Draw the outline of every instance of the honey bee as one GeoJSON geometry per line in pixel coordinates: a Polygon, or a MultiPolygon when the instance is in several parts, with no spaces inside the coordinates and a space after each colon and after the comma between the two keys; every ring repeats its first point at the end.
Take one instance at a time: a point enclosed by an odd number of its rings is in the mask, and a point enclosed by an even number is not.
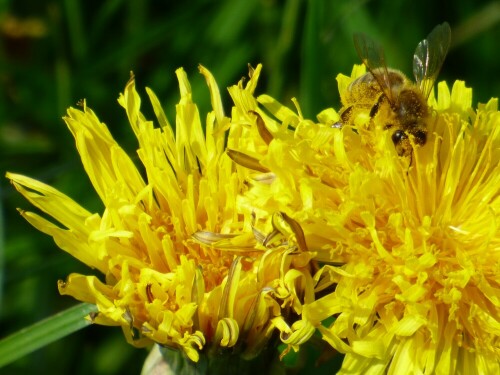
{"type": "Polygon", "coordinates": [[[410,165],[414,145],[425,145],[427,138],[427,129],[426,124],[431,113],[427,101],[449,48],[451,37],[450,25],[446,22],[435,27],[428,36],[417,45],[413,59],[413,72],[415,79],[414,83],[398,70],[387,68],[383,49],[369,37],[363,34],[354,34],[354,43],[358,54],[366,67],[368,72],[355,80],[351,83],[342,99],[343,106],[340,112],[340,123],[334,124],[335,128],[351,122],[360,111],[368,111],[372,123],[379,112],[383,121],[381,127],[392,131],[391,138],[399,156],[410,156],[410,165]]]}

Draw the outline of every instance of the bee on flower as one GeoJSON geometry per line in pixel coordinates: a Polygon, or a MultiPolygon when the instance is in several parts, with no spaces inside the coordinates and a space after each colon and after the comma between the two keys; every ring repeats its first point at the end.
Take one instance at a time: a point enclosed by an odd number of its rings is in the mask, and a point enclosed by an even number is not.
{"type": "MultiPolygon", "coordinates": [[[[315,120],[303,118],[297,103],[292,109],[263,94],[255,99],[263,108],[261,117],[272,138],[259,152],[239,146],[238,153],[252,158],[250,162],[243,158],[241,164],[253,169],[255,175],[242,203],[264,216],[276,211],[284,212],[301,226],[308,249],[316,252],[316,260],[324,265],[315,275],[315,301],[303,306],[301,317],[305,324],[315,326],[332,348],[345,355],[339,374],[392,373],[492,374],[500,372],[500,333],[497,328],[500,321],[500,256],[500,116],[497,99],[472,107],[472,90],[457,80],[450,89],[444,81],[437,84],[437,96],[430,95],[430,89],[447,50],[449,39],[449,26],[439,25],[417,48],[416,58],[425,62],[421,65],[418,100],[426,115],[417,117],[408,127],[395,111],[407,102],[396,99],[407,87],[403,79],[396,92],[393,86],[400,75],[388,70],[381,74],[369,59],[364,66],[355,66],[351,76],[338,75],[339,91],[344,105],[338,114],[333,108],[322,111],[315,120]],[[398,131],[404,132],[411,146],[412,163],[410,167],[401,159],[410,151],[400,146],[398,131]],[[361,86],[374,92],[362,107],[359,101],[349,100],[361,86]],[[427,66],[425,55],[436,64],[427,66]]],[[[360,53],[370,59],[374,48],[369,39],[357,37],[360,53]]],[[[259,119],[253,117],[254,134],[259,134],[259,119]]],[[[246,109],[243,102],[235,104],[243,113],[246,109]]],[[[414,85],[408,93],[415,96],[414,85]]]]}

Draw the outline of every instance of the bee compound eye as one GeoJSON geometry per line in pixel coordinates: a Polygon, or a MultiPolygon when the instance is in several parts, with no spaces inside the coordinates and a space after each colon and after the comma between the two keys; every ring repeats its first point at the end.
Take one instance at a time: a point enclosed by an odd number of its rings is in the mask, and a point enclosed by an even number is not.
{"type": "Polygon", "coordinates": [[[419,130],[418,130],[414,132],[415,142],[416,144],[423,145],[426,143],[426,139],[427,135],[425,131],[419,130]]]}
{"type": "Polygon", "coordinates": [[[400,144],[403,140],[407,138],[407,136],[403,130],[396,130],[392,135],[392,137],[391,137],[394,144],[396,145],[400,144]]]}

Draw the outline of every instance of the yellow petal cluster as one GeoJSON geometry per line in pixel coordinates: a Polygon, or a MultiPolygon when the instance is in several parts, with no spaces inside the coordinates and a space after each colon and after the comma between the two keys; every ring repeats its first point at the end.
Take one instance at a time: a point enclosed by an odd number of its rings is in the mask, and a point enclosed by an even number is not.
{"type": "MultiPolygon", "coordinates": [[[[500,114],[496,98],[473,109],[471,90],[458,80],[450,90],[444,82],[437,85],[437,97],[428,99],[433,113],[427,124],[427,143],[414,147],[411,156],[398,156],[389,131],[370,125],[369,111],[358,110],[348,124],[339,125],[339,114],[331,108],[320,112],[315,120],[305,118],[296,99],[290,108],[267,95],[254,95],[261,68],[251,69],[249,80],[228,88],[234,104],[228,117],[223,112],[219,91],[211,74],[201,66],[211,94],[212,110],[202,122],[183,69],[177,71],[181,95],[174,131],[152,90],[146,89],[156,117],[156,126],[142,114],[140,98],[131,79],[119,99],[139,143],[138,156],[144,168],[139,170],[90,109],[69,109],[65,121],[73,134],[86,171],[106,208],[102,214],[90,213],[62,193],[38,181],[20,175],[8,174],[14,185],[32,204],[53,218],[58,225],[32,212],[21,212],[32,225],[53,237],[59,247],[105,275],[101,277],[73,274],[58,285],[61,293],[98,305],[97,323],[121,326],[128,340],[138,346],[153,342],[182,349],[195,362],[205,348],[227,348],[248,358],[256,357],[277,331],[288,349],[298,350],[317,330],[333,349],[345,354],[341,374],[471,374],[500,373],[500,114]]],[[[355,66],[350,77],[338,75],[341,98],[351,82],[365,72],[363,66],[355,66]]]]}
{"type": "MultiPolygon", "coordinates": [[[[412,159],[398,156],[389,132],[369,125],[369,114],[360,112],[350,125],[338,126],[338,115],[332,108],[321,112],[316,122],[303,118],[297,105],[294,111],[262,95],[256,98],[263,108],[260,115],[273,138],[264,152],[255,157],[271,178],[254,178],[242,205],[250,207],[264,217],[278,210],[294,219],[302,229],[308,248],[316,252],[316,259],[327,264],[316,274],[316,300],[302,308],[302,324],[317,327],[327,342],[346,356],[340,373],[351,374],[449,374],[454,373],[473,374],[500,373],[500,115],[496,98],[472,110],[472,91],[458,80],[450,92],[445,83],[439,83],[437,99],[429,100],[434,113],[428,125],[428,141],[423,147],[414,146],[412,159]],[[333,323],[323,327],[322,321],[335,316],[333,323]]],[[[365,72],[362,67],[355,67],[351,77],[338,76],[341,96],[353,80],[365,72]]],[[[240,153],[256,152],[239,148],[240,153]]],[[[255,120],[254,127],[263,126],[255,120]]]]}
{"type": "MultiPolygon", "coordinates": [[[[70,108],[64,120],[74,136],[85,170],[105,207],[103,214],[89,212],[67,196],[44,183],[13,173],[7,175],[17,190],[36,207],[55,220],[51,221],[36,213],[20,211],[35,228],[52,236],[59,247],[101,273],[103,277],[73,274],[59,284],[60,293],[98,306],[99,314],[92,319],[99,324],[121,326],[129,342],[140,347],[152,342],[180,349],[192,360],[198,361],[202,350],[225,348],[246,358],[254,358],[265,347],[278,325],[285,326],[298,318],[303,301],[312,302],[314,286],[309,262],[314,256],[298,248],[291,225],[276,215],[276,221],[281,227],[254,228],[255,218],[237,209],[239,197],[246,188],[247,169],[237,167],[225,151],[225,144],[251,145],[253,141],[235,127],[228,136],[231,121],[224,113],[218,87],[210,71],[200,67],[210,91],[212,107],[204,123],[192,98],[190,85],[184,70],[177,70],[181,98],[176,107],[175,133],[153,91],[146,89],[155,117],[156,125],[141,112],[141,100],[132,77],[118,101],[125,111],[139,144],[137,154],[142,166],[140,170],[115,140],[107,128],[83,101],[81,109],[70,108]],[[270,234],[274,241],[266,240],[270,234]]],[[[261,67],[245,86],[242,82],[231,90],[235,95],[251,99],[261,67]]],[[[306,332],[312,334],[314,326],[306,332]]]]}

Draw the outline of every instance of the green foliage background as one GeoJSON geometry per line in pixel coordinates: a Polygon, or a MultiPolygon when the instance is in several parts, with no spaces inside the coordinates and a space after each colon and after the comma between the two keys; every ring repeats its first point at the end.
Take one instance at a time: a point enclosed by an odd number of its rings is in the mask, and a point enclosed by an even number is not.
{"type": "MultiPolygon", "coordinates": [[[[498,52],[500,1],[441,1],[255,0],[187,1],[125,0],[0,0],[0,176],[8,170],[25,174],[51,184],[67,194],[92,211],[103,210],[83,170],[72,137],[61,119],[67,107],[74,106],[79,99],[86,98],[87,103],[110,128],[117,140],[131,153],[135,152],[136,144],[124,113],[116,100],[133,70],[141,93],[146,85],[151,87],[163,102],[170,120],[174,119],[174,106],[179,97],[174,71],[182,65],[190,77],[196,101],[204,114],[209,108],[209,96],[203,79],[198,73],[197,66],[200,62],[213,72],[225,96],[226,110],[230,110],[230,101],[223,88],[235,83],[247,73],[247,64],[264,63],[264,68],[258,91],[269,93],[288,105],[291,97],[298,97],[305,115],[311,117],[326,107],[340,108],[335,78],[338,73],[349,74],[354,63],[359,63],[352,42],[352,32],[364,31],[385,46],[388,63],[410,75],[414,48],[436,24],[447,20],[452,28],[452,46],[440,77],[450,83],[461,78],[474,88],[474,102],[484,102],[500,93],[498,52]],[[27,33],[30,20],[39,26],[41,33],[34,35],[27,33]]],[[[0,338],[75,304],[72,299],[58,295],[56,282],[72,272],[92,272],[55,246],[51,239],[31,228],[17,213],[16,207],[31,208],[4,179],[0,184],[0,338]]],[[[11,374],[51,373],[56,374],[138,374],[147,352],[127,345],[119,328],[92,326],[0,369],[0,373],[11,374]]]]}

